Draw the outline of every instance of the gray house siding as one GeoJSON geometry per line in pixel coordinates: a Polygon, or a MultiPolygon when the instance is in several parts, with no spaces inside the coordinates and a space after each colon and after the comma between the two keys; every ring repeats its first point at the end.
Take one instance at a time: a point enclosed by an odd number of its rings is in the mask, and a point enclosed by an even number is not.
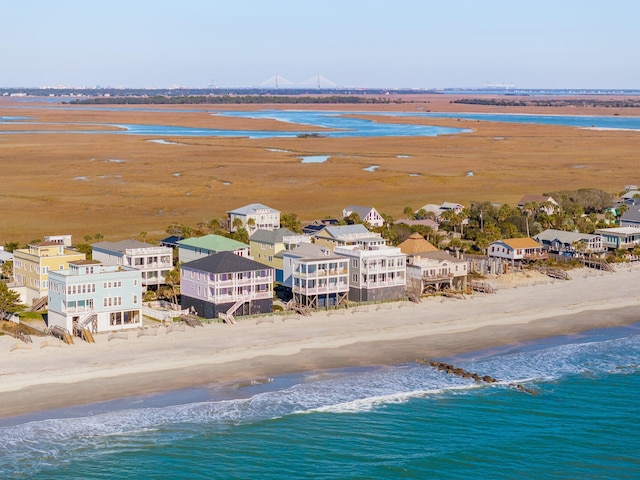
{"type": "MultiPolygon", "coordinates": [[[[194,298],[182,295],[181,303],[182,309],[194,309],[199,317],[207,319],[212,319],[217,318],[219,313],[225,313],[235,304],[232,302],[217,304],[194,298]]],[[[234,316],[239,316],[271,313],[273,310],[273,299],[261,299],[259,300],[246,301],[244,305],[234,312],[234,316]]]]}
{"type": "Polygon", "coordinates": [[[404,297],[405,293],[405,286],[395,286],[370,289],[363,289],[350,287],[348,297],[350,301],[357,302],[377,302],[398,300],[404,297]]]}

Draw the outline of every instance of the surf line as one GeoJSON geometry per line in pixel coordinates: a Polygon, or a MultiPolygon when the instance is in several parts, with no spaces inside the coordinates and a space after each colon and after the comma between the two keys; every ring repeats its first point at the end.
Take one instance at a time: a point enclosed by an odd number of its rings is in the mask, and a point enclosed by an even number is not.
{"type": "MultiPolygon", "coordinates": [[[[461,368],[457,368],[453,365],[437,361],[430,361],[426,359],[417,359],[416,362],[421,365],[430,366],[440,371],[455,375],[464,378],[471,378],[480,383],[482,382],[490,384],[493,383],[498,383],[498,380],[488,375],[481,376],[477,373],[467,371],[461,368]]],[[[527,388],[520,384],[509,383],[508,386],[532,395],[538,395],[537,391],[527,388]]]]}

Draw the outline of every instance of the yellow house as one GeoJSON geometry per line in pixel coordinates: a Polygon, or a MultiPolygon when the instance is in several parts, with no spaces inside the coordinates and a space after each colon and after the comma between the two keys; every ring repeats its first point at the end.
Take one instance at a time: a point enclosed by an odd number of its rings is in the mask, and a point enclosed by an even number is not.
{"type": "Polygon", "coordinates": [[[279,228],[273,231],[260,229],[256,230],[249,239],[251,257],[256,261],[270,267],[274,268],[276,275],[275,282],[282,282],[283,278],[283,252],[296,249],[301,243],[311,243],[311,237],[301,234],[295,233],[286,228],[279,228]]]}
{"type": "Polygon", "coordinates": [[[15,282],[20,286],[24,286],[25,296],[22,300],[29,306],[36,300],[48,296],[48,271],[53,270],[65,270],[69,268],[69,261],[85,260],[85,254],[72,249],[59,242],[53,241],[45,241],[28,245],[28,249],[14,249],[14,262],[13,266],[15,282]]]}

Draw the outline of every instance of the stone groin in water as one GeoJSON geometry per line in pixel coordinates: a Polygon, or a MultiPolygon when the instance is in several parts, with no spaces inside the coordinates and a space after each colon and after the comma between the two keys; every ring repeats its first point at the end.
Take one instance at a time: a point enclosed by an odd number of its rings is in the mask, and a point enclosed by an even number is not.
{"type": "MultiPolygon", "coordinates": [[[[470,378],[479,383],[486,383],[490,384],[499,382],[497,379],[488,375],[481,376],[477,373],[467,371],[461,368],[458,368],[453,365],[437,361],[431,361],[424,359],[419,359],[415,361],[421,365],[429,366],[445,373],[455,375],[464,378],[470,378]]],[[[538,395],[537,391],[527,388],[520,384],[516,384],[510,383],[509,386],[517,389],[531,395],[538,395]]]]}

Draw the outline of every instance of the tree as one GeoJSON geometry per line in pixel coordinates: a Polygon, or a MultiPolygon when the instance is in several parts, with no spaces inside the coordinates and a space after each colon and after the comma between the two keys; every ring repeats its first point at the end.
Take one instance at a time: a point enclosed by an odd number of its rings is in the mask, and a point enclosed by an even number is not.
{"type": "Polygon", "coordinates": [[[11,280],[13,277],[13,261],[6,261],[1,265],[0,269],[0,273],[1,277],[7,279],[11,280]]]}
{"type": "Polygon", "coordinates": [[[298,233],[302,233],[302,229],[300,223],[298,219],[297,214],[293,213],[285,213],[281,215],[281,227],[286,228],[293,232],[298,233]]]}
{"type": "Polygon", "coordinates": [[[171,295],[172,303],[177,305],[178,301],[177,297],[180,284],[180,270],[179,265],[175,265],[172,270],[168,271],[165,277],[165,282],[167,285],[171,295]]]}
{"type": "Polygon", "coordinates": [[[537,202],[527,202],[522,206],[522,211],[525,216],[526,224],[526,231],[527,237],[530,237],[529,219],[534,216],[538,208],[537,202]]]}
{"type": "Polygon", "coordinates": [[[411,207],[407,206],[406,206],[403,211],[403,214],[407,216],[407,219],[411,219],[409,220],[415,219],[415,213],[413,209],[411,207]]]}
{"type": "Polygon", "coordinates": [[[357,212],[353,212],[346,217],[347,223],[352,224],[359,224],[363,223],[361,219],[359,214],[357,212]]]}
{"type": "Polygon", "coordinates": [[[12,252],[20,247],[18,242],[6,242],[4,246],[4,250],[8,252],[12,252]]]}
{"type": "Polygon", "coordinates": [[[236,231],[232,233],[230,238],[231,238],[237,241],[247,244],[249,243],[249,236],[247,230],[243,227],[239,227],[236,231]]]}
{"type": "Polygon", "coordinates": [[[20,295],[13,290],[9,289],[5,282],[0,282],[0,312],[12,314],[25,310],[27,306],[20,302],[20,295]]]}
{"type": "Polygon", "coordinates": [[[237,217],[236,216],[232,222],[232,228],[233,230],[237,230],[244,227],[244,224],[241,218],[237,217]]]}
{"type": "Polygon", "coordinates": [[[104,236],[100,233],[96,233],[94,236],[95,240],[99,240],[98,241],[104,238],[104,236]]]}
{"type": "Polygon", "coordinates": [[[83,237],[85,241],[85,243],[89,243],[93,238],[93,237],[94,236],[86,234],[88,235],[84,235],[84,237],[83,237]]]}

